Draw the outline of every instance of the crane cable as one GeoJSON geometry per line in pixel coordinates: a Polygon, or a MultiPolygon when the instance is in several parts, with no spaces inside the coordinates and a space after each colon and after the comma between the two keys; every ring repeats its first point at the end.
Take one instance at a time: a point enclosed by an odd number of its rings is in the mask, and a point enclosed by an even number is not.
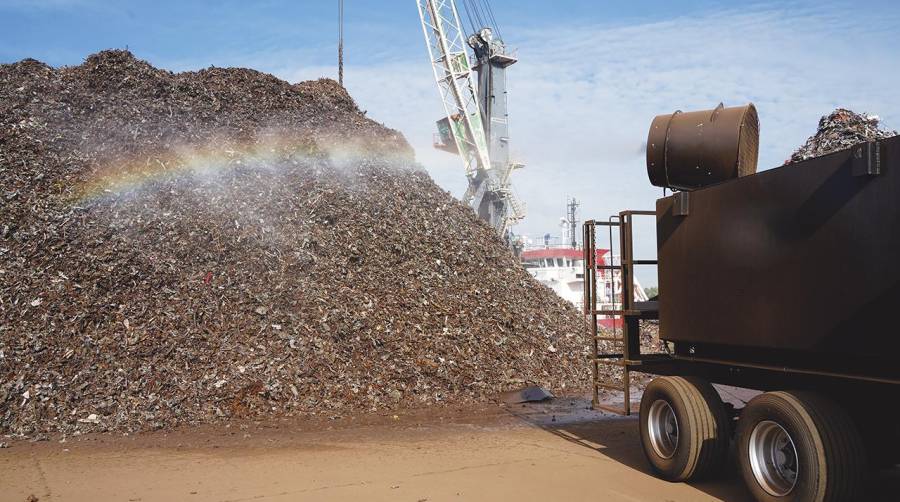
{"type": "Polygon", "coordinates": [[[477,7],[474,0],[465,0],[465,7],[468,15],[469,15],[472,26],[472,32],[476,33],[484,26],[483,21],[480,16],[480,12],[477,7]]]}
{"type": "Polygon", "coordinates": [[[488,0],[483,0],[486,9],[492,24],[494,31],[496,31],[497,37],[502,40],[502,36],[500,30],[499,25],[496,20],[492,9],[488,0]]]}
{"type": "Polygon", "coordinates": [[[339,11],[338,15],[339,31],[338,58],[338,82],[343,88],[343,74],[344,76],[343,67],[344,29],[344,15],[343,0],[339,0],[339,11]]]}
{"type": "Polygon", "coordinates": [[[476,10],[479,22],[482,28],[487,26],[487,21],[483,13],[483,8],[481,0],[473,0],[473,4],[476,10]]]}
{"type": "Polygon", "coordinates": [[[472,14],[472,10],[469,5],[470,0],[464,0],[464,8],[467,19],[472,33],[476,33],[478,30],[477,24],[472,14]]]}
{"type": "Polygon", "coordinates": [[[466,15],[473,33],[478,33],[481,28],[488,27],[492,29],[502,41],[502,35],[492,9],[488,0],[464,0],[464,4],[466,15]]]}

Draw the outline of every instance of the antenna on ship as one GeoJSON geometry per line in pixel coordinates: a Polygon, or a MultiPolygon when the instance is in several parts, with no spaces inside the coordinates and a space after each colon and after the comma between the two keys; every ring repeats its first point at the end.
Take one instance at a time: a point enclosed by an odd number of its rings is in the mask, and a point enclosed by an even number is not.
{"type": "Polygon", "coordinates": [[[573,197],[568,200],[567,205],[567,213],[566,222],[568,223],[569,231],[569,236],[571,240],[570,244],[573,249],[577,249],[578,245],[577,238],[577,211],[580,205],[580,203],[573,197]]]}

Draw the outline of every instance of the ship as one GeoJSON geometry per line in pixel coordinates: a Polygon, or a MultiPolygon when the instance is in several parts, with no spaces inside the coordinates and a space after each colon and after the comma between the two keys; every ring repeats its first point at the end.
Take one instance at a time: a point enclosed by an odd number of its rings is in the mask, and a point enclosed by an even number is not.
{"type": "MultiPolygon", "coordinates": [[[[578,241],[576,213],[579,204],[575,199],[571,199],[568,204],[567,217],[560,219],[561,237],[555,237],[547,233],[540,239],[531,239],[526,236],[520,236],[521,250],[519,257],[525,269],[537,280],[554,291],[558,296],[574,305],[580,311],[584,312],[584,250],[578,241]]],[[[597,274],[597,290],[598,308],[602,310],[614,310],[621,308],[622,288],[621,272],[617,270],[600,269],[597,274]]],[[[595,249],[596,262],[599,267],[619,265],[619,256],[613,255],[609,249],[595,249]]],[[[636,277],[632,285],[635,301],[649,301],[648,296],[636,277]]],[[[621,319],[600,315],[600,324],[607,326],[620,326],[621,319]]]]}

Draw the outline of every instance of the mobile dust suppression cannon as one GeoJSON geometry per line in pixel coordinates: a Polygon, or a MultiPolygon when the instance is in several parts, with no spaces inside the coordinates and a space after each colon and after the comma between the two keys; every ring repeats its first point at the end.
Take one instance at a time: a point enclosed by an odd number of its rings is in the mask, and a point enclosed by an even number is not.
{"type": "Polygon", "coordinates": [[[507,104],[506,69],[518,61],[507,50],[501,38],[490,4],[482,0],[466,0],[466,12],[472,35],[465,37],[455,1],[451,0],[416,0],[434,77],[445,109],[445,116],[437,121],[438,133],[433,144],[436,148],[458,155],[462,158],[469,183],[462,201],[471,206],[478,216],[494,228],[502,238],[509,240],[510,227],[525,217],[525,206],[514,193],[510,180],[511,172],[524,166],[510,159],[507,104]],[[469,48],[473,51],[475,65],[470,62],[469,48]]]}
{"type": "Polygon", "coordinates": [[[652,121],[647,146],[647,169],[651,184],[675,191],[657,200],[655,211],[624,211],[606,221],[585,221],[585,311],[589,318],[595,407],[602,407],[598,392],[614,388],[625,393],[624,415],[631,413],[630,371],[657,375],[645,389],[640,401],[640,435],[645,456],[658,476],[674,482],[714,477],[729,463],[732,441],[740,474],[756,500],[864,500],[868,470],[900,462],[900,341],[895,324],[900,294],[900,136],[862,143],[846,150],[757,173],[758,114],[752,105],[658,116],[652,121]],[[635,302],[631,288],[623,288],[621,302],[612,310],[597,309],[597,275],[616,267],[627,282],[641,265],[657,265],[660,292],[656,301],[635,302]],[[657,259],[633,256],[633,220],[643,217],[656,219],[657,259]],[[620,265],[598,264],[594,257],[598,227],[622,248],[620,265]],[[740,409],[724,404],[712,383],[755,390],[755,396],[740,409]],[[658,353],[642,353],[638,323],[658,318],[661,347],[658,353]],[[598,328],[598,316],[613,315],[623,319],[622,329],[611,334],[598,328]],[[622,367],[625,377],[613,381],[601,376],[604,364],[622,367]]]}

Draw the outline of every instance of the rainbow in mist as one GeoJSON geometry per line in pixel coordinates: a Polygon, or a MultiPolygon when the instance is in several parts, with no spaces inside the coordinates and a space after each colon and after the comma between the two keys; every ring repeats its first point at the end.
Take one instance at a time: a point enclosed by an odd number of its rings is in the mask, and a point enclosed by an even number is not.
{"type": "Polygon", "coordinates": [[[282,135],[274,135],[252,141],[239,142],[219,140],[197,147],[182,147],[149,153],[137,157],[107,163],[95,171],[92,176],[77,186],[72,197],[74,203],[79,204],[138,190],[154,182],[173,178],[214,177],[235,168],[250,166],[273,169],[285,162],[316,161],[325,160],[339,166],[347,166],[372,157],[374,152],[380,161],[395,162],[408,162],[412,159],[408,153],[376,146],[373,153],[372,145],[356,141],[322,142],[282,135]]]}

